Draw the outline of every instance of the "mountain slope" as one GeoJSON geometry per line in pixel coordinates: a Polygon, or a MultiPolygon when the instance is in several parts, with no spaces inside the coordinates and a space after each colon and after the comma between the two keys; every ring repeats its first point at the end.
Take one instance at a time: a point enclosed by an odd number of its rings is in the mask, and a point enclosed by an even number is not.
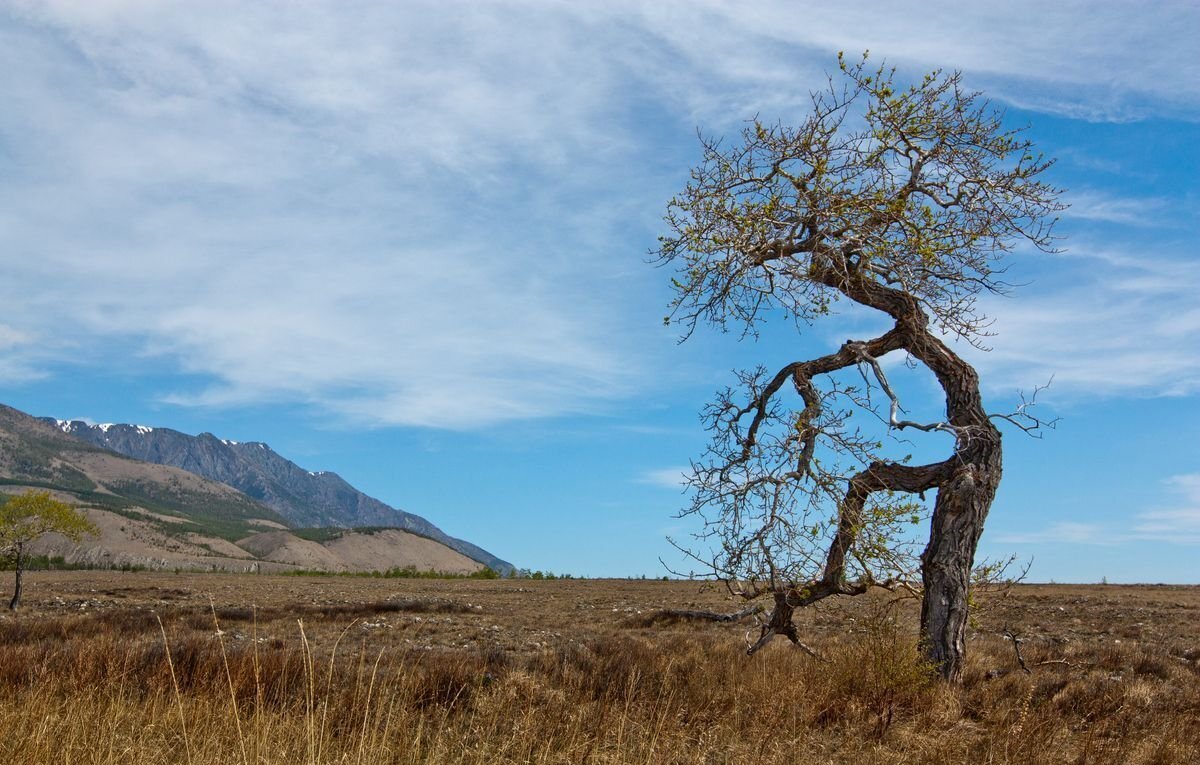
{"type": "MultiPolygon", "coordinates": [[[[69,563],[111,567],[130,566],[170,569],[276,572],[303,569],[334,571],[375,571],[393,568],[472,574],[484,568],[482,563],[427,537],[397,529],[319,529],[294,532],[287,530],[288,519],[230,486],[175,467],[137,460],[65,434],[57,423],[38,419],[0,404],[0,497],[29,488],[49,490],[56,499],[78,506],[98,528],[79,543],[51,533],[39,539],[30,547],[34,555],[61,556],[69,563]]],[[[250,445],[265,452],[265,446],[250,445]]]]}
{"type": "Polygon", "coordinates": [[[225,441],[207,432],[195,437],[171,429],[122,424],[92,425],[79,421],[61,421],[46,419],[63,433],[94,446],[113,451],[136,459],[179,468],[232,487],[275,511],[294,527],[396,527],[434,540],[499,572],[506,573],[514,569],[512,565],[470,542],[452,537],[424,518],[392,507],[361,492],[334,473],[307,471],[278,454],[263,443],[225,441]]]}
{"type": "Polygon", "coordinates": [[[226,485],[174,467],[146,463],[79,441],[41,420],[0,404],[0,485],[48,489],[67,496],[79,504],[133,517],[153,517],[158,525],[187,531],[201,528],[211,536],[228,540],[238,539],[269,525],[285,525],[285,519],[276,512],[226,485]]]}
{"type": "Polygon", "coordinates": [[[482,570],[483,564],[430,539],[396,529],[376,529],[335,533],[319,542],[284,531],[267,531],[240,541],[238,545],[263,560],[310,569],[330,571],[384,571],[395,568],[407,568],[463,575],[471,574],[482,570]]]}

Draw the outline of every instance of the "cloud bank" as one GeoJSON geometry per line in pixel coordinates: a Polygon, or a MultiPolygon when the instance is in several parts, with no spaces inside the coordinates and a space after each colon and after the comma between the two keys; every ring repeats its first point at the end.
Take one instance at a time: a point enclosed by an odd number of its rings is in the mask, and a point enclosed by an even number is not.
{"type": "MultiPolygon", "coordinates": [[[[9,310],[0,329],[0,381],[29,381],[59,362],[161,364],[212,381],[200,388],[163,391],[174,403],[215,406],[294,401],[357,423],[462,428],[603,409],[654,378],[652,319],[659,307],[658,275],[640,263],[664,201],[692,160],[691,128],[728,129],[754,113],[788,116],[820,82],[835,50],[873,49],[908,67],[957,66],[1003,101],[1089,119],[1127,119],[1152,111],[1193,117],[1200,113],[1200,71],[1191,50],[1199,16],[1188,2],[1139,8],[1118,3],[962,7],[959,3],[846,4],[802,8],[790,3],[473,4],[454,10],[440,3],[97,2],[13,2],[0,9],[0,67],[22,74],[0,82],[0,227],[6,278],[0,296],[9,310]]],[[[1133,266],[1146,284],[1094,307],[1087,292],[1019,313],[1002,328],[1020,341],[1063,323],[1067,311],[1144,311],[1164,294],[1149,282],[1179,276],[1133,266]]],[[[1090,385],[1101,376],[1082,351],[1059,381],[1090,385]]],[[[1199,377],[1193,363],[1154,371],[1190,393],[1199,377]]],[[[1090,206],[1096,216],[1127,218],[1143,211],[1119,202],[1090,206]]],[[[1038,360],[999,350],[997,363],[1041,373],[1038,360]]],[[[1160,335],[1187,331],[1197,317],[1179,308],[1160,335]]],[[[1057,358],[1072,335],[1065,330],[1036,351],[1057,358]]],[[[1130,370],[1142,361],[1133,348],[1107,348],[1130,370]]],[[[1109,374],[1115,387],[1139,384],[1130,375],[1109,374]]]]}
{"type": "Polygon", "coordinates": [[[1057,522],[1041,530],[996,535],[995,542],[1013,544],[1067,544],[1111,546],[1141,541],[1147,541],[1180,545],[1200,545],[1200,473],[1174,475],[1161,482],[1170,500],[1158,506],[1142,510],[1133,515],[1129,524],[1078,522],[1057,522]]]}

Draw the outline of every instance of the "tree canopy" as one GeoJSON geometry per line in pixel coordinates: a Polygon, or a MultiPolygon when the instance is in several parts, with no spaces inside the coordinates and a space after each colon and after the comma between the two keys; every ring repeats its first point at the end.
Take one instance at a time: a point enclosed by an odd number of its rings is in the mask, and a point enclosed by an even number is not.
{"type": "Polygon", "coordinates": [[[56,532],[77,541],[85,534],[97,533],[97,529],[84,515],[68,504],[53,499],[49,492],[30,490],[22,494],[8,497],[0,506],[0,554],[15,562],[15,587],[9,609],[15,609],[19,605],[21,596],[21,578],[25,562],[26,545],[47,533],[56,532]]]}

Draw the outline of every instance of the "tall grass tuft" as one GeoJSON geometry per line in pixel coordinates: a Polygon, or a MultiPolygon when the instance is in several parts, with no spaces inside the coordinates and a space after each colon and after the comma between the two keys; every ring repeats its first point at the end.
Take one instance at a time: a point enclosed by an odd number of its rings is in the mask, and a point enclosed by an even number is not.
{"type": "MultiPolygon", "coordinates": [[[[1141,647],[1079,647],[1028,675],[1013,670],[1012,648],[999,639],[975,642],[964,688],[952,690],[936,682],[913,648],[912,636],[883,615],[819,646],[819,661],[781,642],[751,658],[724,637],[683,632],[618,634],[537,651],[384,651],[355,640],[352,620],[338,633],[311,633],[301,620],[289,638],[260,639],[257,612],[251,608],[249,638],[231,633],[214,607],[206,632],[193,632],[185,619],[152,619],[157,629],[123,631],[119,620],[66,616],[0,627],[0,762],[36,765],[62,762],[223,764],[423,763],[452,765],[510,763],[792,763],[799,762],[920,764],[1073,762],[1171,765],[1200,762],[1200,673],[1190,659],[1141,647]]],[[[1030,665],[1048,658],[1031,651],[1030,665]]]]}

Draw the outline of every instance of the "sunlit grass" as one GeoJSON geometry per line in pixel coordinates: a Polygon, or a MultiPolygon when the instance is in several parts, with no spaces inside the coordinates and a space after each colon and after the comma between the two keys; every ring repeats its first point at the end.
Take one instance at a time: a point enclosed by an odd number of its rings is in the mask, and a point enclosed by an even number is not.
{"type": "MultiPolygon", "coordinates": [[[[820,661],[780,643],[752,659],[726,638],[703,633],[617,634],[537,652],[383,650],[353,636],[354,614],[308,614],[342,622],[318,642],[294,619],[290,639],[258,639],[258,613],[224,612],[247,620],[231,633],[215,608],[204,624],[194,615],[160,624],[153,615],[45,616],[9,620],[0,625],[0,763],[256,763],[1023,763],[1192,763],[1200,761],[1200,679],[1194,662],[1132,646],[1078,647],[1025,675],[1014,664],[1011,648],[1001,640],[976,641],[963,689],[947,688],[930,679],[905,631],[882,617],[854,633],[819,642],[820,661]]],[[[1031,649],[1027,658],[1031,665],[1048,658],[1031,649]]]]}

